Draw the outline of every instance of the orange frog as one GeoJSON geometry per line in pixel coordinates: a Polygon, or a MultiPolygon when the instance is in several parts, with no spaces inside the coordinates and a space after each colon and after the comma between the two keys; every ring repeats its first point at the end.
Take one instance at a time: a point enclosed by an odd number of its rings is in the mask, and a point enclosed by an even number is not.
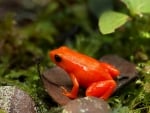
{"type": "Polygon", "coordinates": [[[79,87],[80,86],[84,88],[86,88],[86,96],[93,96],[102,98],[105,100],[109,98],[109,97],[113,92],[116,87],[117,84],[116,83],[113,79],[114,78],[118,76],[119,76],[120,72],[113,66],[107,63],[103,62],[101,62],[83,54],[77,52],[73,50],[68,48],[68,47],[63,46],[61,47],[53,50],[49,52],[49,55],[52,61],[57,65],[66,71],[69,75],[73,83],[73,87],[71,91],[69,92],[64,88],[63,87],[64,93],[63,91],[64,95],[65,95],[70,98],[76,98],[78,93],[79,87]]]}

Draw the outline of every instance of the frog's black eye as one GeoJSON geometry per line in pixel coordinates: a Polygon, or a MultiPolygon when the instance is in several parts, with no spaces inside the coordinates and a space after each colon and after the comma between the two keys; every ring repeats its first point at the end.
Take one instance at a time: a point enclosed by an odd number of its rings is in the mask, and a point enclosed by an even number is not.
{"type": "Polygon", "coordinates": [[[55,61],[57,62],[61,62],[62,60],[62,58],[58,55],[56,54],[54,57],[55,61]]]}

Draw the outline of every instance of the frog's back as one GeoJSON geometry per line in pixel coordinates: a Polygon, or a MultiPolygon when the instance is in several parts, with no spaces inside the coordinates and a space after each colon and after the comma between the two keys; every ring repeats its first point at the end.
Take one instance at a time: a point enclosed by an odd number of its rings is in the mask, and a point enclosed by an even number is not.
{"type": "Polygon", "coordinates": [[[87,66],[91,68],[94,66],[98,66],[99,65],[99,61],[98,61],[93,58],[83,54],[75,51],[63,46],[64,47],[58,48],[60,49],[58,53],[61,53],[62,54],[64,59],[65,59],[66,62],[69,62],[74,64],[83,66],[87,66]]]}
{"type": "Polygon", "coordinates": [[[95,65],[95,67],[93,66],[92,68],[87,66],[85,68],[84,66],[81,70],[80,68],[79,70],[80,66],[77,71],[75,69],[73,72],[77,79],[80,85],[86,88],[93,83],[96,82],[108,80],[111,80],[112,78],[109,73],[100,66],[96,67],[95,65]]]}

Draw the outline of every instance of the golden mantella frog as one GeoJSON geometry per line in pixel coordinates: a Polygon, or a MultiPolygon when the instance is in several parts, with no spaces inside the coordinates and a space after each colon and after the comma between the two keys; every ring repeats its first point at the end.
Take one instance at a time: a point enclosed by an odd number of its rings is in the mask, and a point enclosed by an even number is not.
{"type": "Polygon", "coordinates": [[[63,91],[64,95],[65,95],[70,98],[76,98],[78,94],[79,86],[80,86],[86,89],[85,95],[88,96],[93,96],[97,97],[102,98],[105,100],[108,99],[115,89],[117,84],[113,78],[119,76],[120,72],[113,66],[107,63],[103,62],[101,62],[95,59],[88,56],[75,51],[65,46],[63,46],[61,47],[53,50],[49,52],[50,59],[57,65],[66,71],[70,77],[73,83],[73,87],[71,91],[69,92],[64,88],[63,87],[64,93],[63,91]]]}

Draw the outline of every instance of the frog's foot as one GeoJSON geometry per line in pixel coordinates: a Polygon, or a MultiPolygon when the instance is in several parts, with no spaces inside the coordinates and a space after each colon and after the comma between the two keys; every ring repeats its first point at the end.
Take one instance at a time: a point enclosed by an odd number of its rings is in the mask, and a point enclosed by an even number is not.
{"type": "Polygon", "coordinates": [[[94,83],[89,86],[86,91],[86,96],[92,96],[99,97],[105,100],[107,100],[113,92],[115,90],[116,86],[116,82],[113,80],[105,80],[107,81],[102,81],[94,83]]]}
{"type": "Polygon", "coordinates": [[[63,94],[68,97],[72,99],[76,98],[78,96],[72,93],[73,92],[68,92],[67,89],[62,86],[61,87],[62,91],[63,89],[63,94]]]}

